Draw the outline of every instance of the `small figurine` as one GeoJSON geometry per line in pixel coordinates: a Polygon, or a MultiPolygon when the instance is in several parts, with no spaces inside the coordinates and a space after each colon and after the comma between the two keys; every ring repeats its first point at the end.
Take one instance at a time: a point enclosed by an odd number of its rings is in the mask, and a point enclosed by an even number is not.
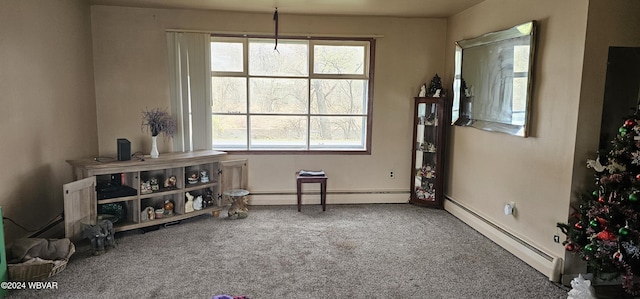
{"type": "Polygon", "coordinates": [[[99,220],[96,225],[86,225],[83,231],[84,237],[90,240],[94,255],[102,255],[105,251],[105,247],[116,247],[115,239],[114,235],[113,224],[110,220],[99,220]]]}
{"type": "Polygon", "coordinates": [[[192,206],[194,210],[201,210],[203,207],[203,199],[201,195],[198,195],[194,200],[192,206]]]}
{"type": "Polygon", "coordinates": [[[154,177],[150,179],[151,190],[154,191],[158,191],[159,189],[158,179],[155,177],[154,177]]]}
{"type": "Polygon", "coordinates": [[[150,184],[149,181],[144,181],[142,182],[141,183],[140,192],[141,194],[145,194],[152,193],[152,189],[150,184]]]}
{"type": "Polygon", "coordinates": [[[170,200],[165,200],[165,202],[163,206],[163,208],[165,211],[169,211],[169,214],[171,214],[173,213],[174,205],[170,200]]]}
{"type": "Polygon", "coordinates": [[[209,179],[207,170],[201,170],[200,173],[200,180],[202,183],[206,183],[209,182],[209,179]]]}
{"type": "Polygon", "coordinates": [[[420,89],[419,95],[417,96],[421,97],[425,97],[427,92],[427,88],[426,84],[423,84],[420,89]]]}
{"type": "Polygon", "coordinates": [[[186,202],[185,203],[185,213],[193,212],[194,210],[193,204],[194,202],[194,196],[192,195],[188,192],[186,192],[185,195],[187,198],[186,202]]]}
{"type": "Polygon", "coordinates": [[[424,123],[425,125],[432,126],[437,125],[437,119],[435,114],[433,113],[432,113],[428,116],[424,118],[426,119],[424,123]]]}
{"type": "Polygon", "coordinates": [[[211,191],[208,187],[206,190],[205,188],[205,193],[203,197],[203,209],[204,207],[213,206],[214,204],[214,199],[212,189],[211,191]]]}
{"type": "Polygon", "coordinates": [[[432,80],[431,80],[428,92],[429,95],[435,96],[436,93],[438,89],[442,89],[442,86],[441,79],[438,75],[437,72],[432,80]]]}
{"type": "Polygon", "coordinates": [[[164,185],[165,188],[173,189],[177,187],[176,186],[177,181],[176,176],[171,176],[165,180],[164,185]]]}
{"type": "Polygon", "coordinates": [[[187,178],[189,184],[194,184],[198,183],[198,174],[196,173],[192,173],[194,174],[190,174],[192,175],[188,177],[188,180],[187,178]]]}

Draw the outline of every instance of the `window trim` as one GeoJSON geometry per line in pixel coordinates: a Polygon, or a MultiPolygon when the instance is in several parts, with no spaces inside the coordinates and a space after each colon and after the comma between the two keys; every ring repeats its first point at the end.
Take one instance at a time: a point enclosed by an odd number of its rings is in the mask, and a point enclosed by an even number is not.
{"type": "MultiPolygon", "coordinates": [[[[355,43],[362,42],[369,42],[368,57],[368,59],[365,64],[366,69],[361,76],[333,74],[335,75],[319,74],[313,74],[312,59],[309,60],[309,70],[308,79],[340,78],[341,79],[361,79],[365,77],[368,69],[368,87],[367,89],[368,97],[366,113],[365,142],[364,149],[360,150],[319,150],[315,149],[293,150],[253,150],[245,149],[241,150],[225,149],[228,154],[256,155],[366,155],[371,155],[373,119],[374,87],[375,59],[376,39],[372,37],[352,37],[304,36],[289,35],[285,36],[279,36],[278,39],[290,39],[316,41],[315,40],[323,41],[323,44],[330,44],[334,41],[338,44],[343,45],[350,41],[355,43]]],[[[244,38],[243,57],[245,66],[247,65],[248,39],[273,39],[273,35],[249,34],[221,34],[213,33],[209,36],[217,38],[244,38]]],[[[243,76],[239,76],[238,72],[217,72],[211,71],[211,76],[216,75],[228,75],[249,78],[248,67],[243,68],[243,76]]],[[[310,55],[313,55],[312,43],[310,43],[310,55]]],[[[249,115],[248,111],[240,115],[249,115]]],[[[308,116],[314,116],[309,111],[308,116]]]]}

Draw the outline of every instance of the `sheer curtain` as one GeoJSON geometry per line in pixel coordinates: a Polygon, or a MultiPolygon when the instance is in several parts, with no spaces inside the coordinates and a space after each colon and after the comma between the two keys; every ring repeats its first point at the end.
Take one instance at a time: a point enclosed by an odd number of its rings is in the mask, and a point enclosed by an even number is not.
{"type": "Polygon", "coordinates": [[[188,151],[212,148],[211,81],[210,34],[206,33],[167,32],[167,37],[169,61],[171,107],[172,113],[177,119],[178,127],[174,141],[174,150],[179,151],[188,151]]]}

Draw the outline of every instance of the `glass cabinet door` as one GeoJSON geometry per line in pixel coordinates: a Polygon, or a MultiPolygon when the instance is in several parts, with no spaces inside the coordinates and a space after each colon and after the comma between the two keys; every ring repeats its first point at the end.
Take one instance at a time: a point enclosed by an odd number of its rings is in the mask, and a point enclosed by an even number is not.
{"type": "Polygon", "coordinates": [[[443,121],[441,118],[443,114],[444,99],[438,98],[416,98],[414,127],[414,138],[412,168],[412,191],[411,202],[417,204],[441,207],[442,189],[442,182],[441,173],[443,136],[443,121]]]}

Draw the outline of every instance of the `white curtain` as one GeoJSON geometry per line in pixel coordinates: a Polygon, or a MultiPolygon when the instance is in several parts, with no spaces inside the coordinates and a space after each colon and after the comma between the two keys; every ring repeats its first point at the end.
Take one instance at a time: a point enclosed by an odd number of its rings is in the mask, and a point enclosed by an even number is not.
{"type": "Polygon", "coordinates": [[[179,151],[188,151],[212,148],[211,87],[210,34],[202,33],[167,32],[168,53],[169,57],[170,89],[172,108],[172,113],[177,119],[178,127],[174,141],[174,150],[179,151]]]}

